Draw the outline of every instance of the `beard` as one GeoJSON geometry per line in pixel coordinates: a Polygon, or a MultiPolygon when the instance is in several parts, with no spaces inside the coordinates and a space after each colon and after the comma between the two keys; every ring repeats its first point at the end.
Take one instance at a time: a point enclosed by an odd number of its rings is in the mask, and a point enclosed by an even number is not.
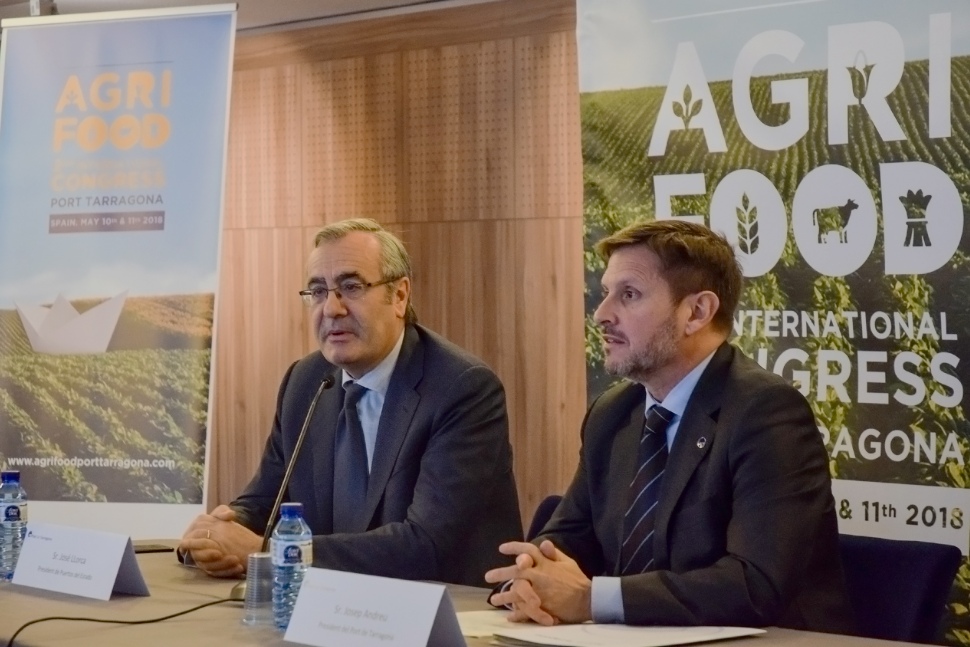
{"type": "Polygon", "coordinates": [[[679,351],[676,333],[676,323],[672,315],[662,322],[660,326],[641,349],[633,350],[623,359],[612,360],[607,356],[604,363],[604,367],[609,374],[637,382],[644,383],[658,370],[668,365],[677,355],[679,351]]]}

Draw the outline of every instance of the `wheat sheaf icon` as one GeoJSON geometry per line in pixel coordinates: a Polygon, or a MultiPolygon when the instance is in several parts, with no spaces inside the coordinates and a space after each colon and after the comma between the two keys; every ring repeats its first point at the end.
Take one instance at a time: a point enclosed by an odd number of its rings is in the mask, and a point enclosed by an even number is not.
{"type": "Polygon", "coordinates": [[[932,246],[927,227],[927,207],[933,195],[923,193],[922,189],[918,189],[915,193],[910,189],[905,196],[899,196],[899,200],[903,205],[907,213],[906,234],[904,242],[904,247],[928,247],[932,246]]]}
{"type": "Polygon", "coordinates": [[[33,306],[14,303],[31,346],[35,352],[49,354],[94,354],[106,352],[120,317],[128,292],[125,291],[80,314],[62,294],[58,294],[51,306],[33,306]]]}

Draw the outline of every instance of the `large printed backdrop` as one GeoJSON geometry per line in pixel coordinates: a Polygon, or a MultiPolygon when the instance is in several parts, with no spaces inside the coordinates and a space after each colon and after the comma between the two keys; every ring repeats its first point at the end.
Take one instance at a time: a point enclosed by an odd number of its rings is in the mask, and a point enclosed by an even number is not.
{"type": "MultiPolygon", "coordinates": [[[[586,249],[587,358],[590,396],[602,391],[613,379],[603,373],[599,335],[591,316],[599,300],[602,263],[590,250],[593,242],[635,220],[659,217],[690,217],[724,233],[737,249],[746,277],[746,288],[735,321],[735,342],[764,366],[790,379],[810,399],[829,452],[842,532],[943,542],[968,550],[968,428],[963,384],[970,384],[970,271],[964,224],[970,204],[970,115],[963,107],[970,98],[970,8],[964,2],[864,2],[736,3],[673,2],[634,0],[605,3],[579,1],[586,249]]],[[[958,576],[948,620],[948,640],[970,645],[967,599],[970,572],[964,564],[958,576]]]]}
{"type": "Polygon", "coordinates": [[[215,5],[207,7],[3,21],[0,119],[0,464],[19,470],[38,517],[137,534],[149,528],[178,533],[203,500],[215,294],[217,287],[232,46],[235,33],[235,5],[215,5]],[[120,515],[118,506],[76,506],[75,502],[139,503],[120,515]]]}

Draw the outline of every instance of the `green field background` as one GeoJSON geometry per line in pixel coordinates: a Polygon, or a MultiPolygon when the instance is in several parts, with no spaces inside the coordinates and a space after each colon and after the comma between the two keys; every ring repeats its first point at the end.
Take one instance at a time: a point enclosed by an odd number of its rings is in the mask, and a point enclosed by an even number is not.
{"type": "MultiPolygon", "coordinates": [[[[201,503],[207,422],[213,304],[213,294],[128,298],[106,353],[87,355],[46,355],[32,351],[16,310],[0,310],[0,464],[9,457],[133,459],[163,459],[172,461],[176,467],[124,468],[97,466],[20,467],[30,498],[37,500],[142,503],[201,503]]],[[[73,306],[81,313],[99,301],[75,301],[73,306]]]]}
{"type": "MultiPolygon", "coordinates": [[[[946,172],[960,193],[963,212],[943,216],[966,219],[970,205],[970,112],[964,108],[970,100],[970,56],[952,59],[952,137],[931,140],[927,134],[927,61],[907,62],[900,85],[887,99],[906,136],[906,141],[883,142],[861,106],[849,108],[849,144],[834,146],[827,145],[826,71],[752,79],[751,98],[756,112],[766,124],[778,125],[788,120],[788,106],[770,104],[770,81],[787,78],[808,78],[810,131],[796,144],[779,152],[762,151],[748,142],[734,119],[730,81],[712,82],[710,88],[729,151],[711,154],[699,129],[672,132],[665,156],[647,158],[646,151],[659,112],[666,88],[658,87],[581,94],[581,107],[584,190],[586,304],[586,346],[589,396],[602,392],[613,380],[603,372],[600,336],[591,316],[599,300],[603,262],[591,251],[594,241],[634,221],[654,218],[653,175],[705,173],[707,195],[674,199],[673,214],[708,214],[709,200],[720,179],[735,169],[752,169],[765,175],[778,189],[790,218],[793,197],[801,179],[818,166],[835,163],[850,168],[866,182],[881,215],[879,163],[922,160],[946,172]]],[[[919,276],[888,276],[884,274],[881,226],[875,249],[861,269],[845,277],[824,277],[807,265],[795,247],[789,222],[789,240],[781,261],[770,274],[748,280],[739,309],[864,311],[948,313],[948,327],[958,340],[908,339],[867,340],[740,337],[733,340],[750,355],[761,347],[769,350],[769,368],[781,351],[796,346],[810,353],[822,348],[842,350],[853,358],[857,350],[911,351],[925,358],[945,350],[961,358],[955,373],[964,385],[970,384],[967,342],[970,338],[970,277],[966,226],[957,253],[944,268],[919,276]]],[[[911,408],[894,403],[885,406],[849,404],[836,400],[816,401],[814,389],[809,397],[820,425],[836,430],[846,427],[854,435],[869,426],[884,431],[900,429],[916,434],[939,433],[941,442],[948,432],[956,432],[965,452],[970,434],[964,406],[944,409],[929,401],[911,408]]],[[[853,459],[841,455],[830,462],[832,474],[837,478],[967,488],[970,471],[955,461],[939,464],[853,459]]],[[[970,645],[970,617],[967,606],[970,572],[966,561],[959,571],[946,620],[949,643],[970,645]]],[[[901,386],[888,370],[886,391],[901,386]]],[[[924,379],[932,383],[927,369],[924,379]]]]}

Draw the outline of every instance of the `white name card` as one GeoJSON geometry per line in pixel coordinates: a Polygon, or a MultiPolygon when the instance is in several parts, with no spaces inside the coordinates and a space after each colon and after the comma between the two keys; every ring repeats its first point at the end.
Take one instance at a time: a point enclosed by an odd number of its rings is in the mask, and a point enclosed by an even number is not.
{"type": "Polygon", "coordinates": [[[497,631],[494,636],[509,639],[515,644],[532,645],[537,647],[545,645],[559,647],[668,647],[725,640],[765,633],[764,629],[708,626],[682,627],[631,626],[610,624],[578,624],[547,627],[528,626],[518,629],[513,628],[497,631]]]}
{"type": "Polygon", "coordinates": [[[130,538],[124,535],[45,523],[28,523],[27,532],[13,578],[15,584],[107,601],[113,591],[135,595],[149,596],[149,592],[136,560],[130,538]]]}
{"type": "Polygon", "coordinates": [[[444,585],[424,583],[314,568],[309,568],[305,577],[284,640],[319,647],[418,647],[456,647],[465,645],[454,608],[444,585]]]}

